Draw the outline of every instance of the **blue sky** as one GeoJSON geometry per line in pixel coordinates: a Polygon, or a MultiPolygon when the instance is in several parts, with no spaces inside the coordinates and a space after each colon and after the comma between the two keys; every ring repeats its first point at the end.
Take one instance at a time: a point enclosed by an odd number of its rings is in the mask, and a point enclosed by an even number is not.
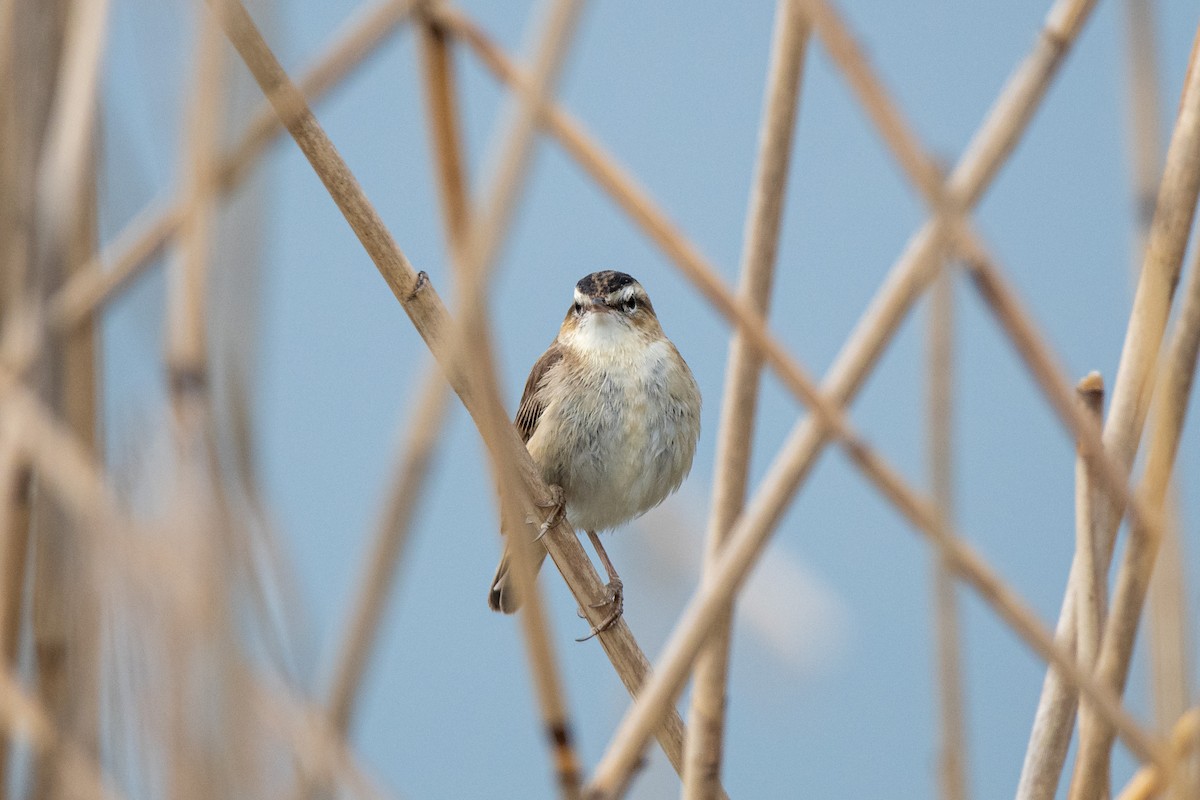
{"type": "MultiPolygon", "coordinates": [[[[836,451],[829,451],[786,515],[739,624],[733,668],[726,787],[736,797],[889,797],[931,797],[936,792],[936,740],[928,548],[836,451]]],[[[427,357],[423,344],[292,142],[280,139],[265,162],[257,189],[266,205],[221,243],[231,267],[260,268],[252,312],[261,336],[253,385],[259,465],[271,511],[300,588],[308,674],[319,693],[385,488],[384,479],[427,357]]],[[[499,550],[492,494],[477,433],[457,404],[450,416],[354,729],[354,746],[385,784],[412,798],[553,797],[516,624],[487,611],[484,594],[499,550]]],[[[644,2],[595,2],[585,11],[560,92],[561,100],[644,185],[731,284],[735,282],[773,17],[770,3],[644,2]]],[[[629,271],[646,285],[665,328],[692,366],[706,400],[697,463],[678,500],[612,536],[609,550],[625,579],[627,620],[652,659],[691,591],[709,494],[728,328],[666,259],[551,141],[543,141],[496,273],[492,306],[503,389],[513,410],[529,367],[553,338],[576,279],[599,268],[629,271]]],[[[1130,302],[1133,234],[1120,3],[1104,3],[1096,12],[1016,152],[980,205],[979,225],[1072,377],[1095,369],[1114,377],[1130,302]]],[[[819,45],[807,58],[772,312],[772,329],[815,374],[825,370],[925,212],[819,45]]],[[[1072,551],[1073,447],[969,285],[959,282],[956,431],[958,517],[964,534],[1048,621],[1055,619],[1072,551]]],[[[839,3],[927,148],[954,162],[1005,80],[1032,43],[1047,2],[880,2],[839,3]]],[[[412,262],[450,296],[412,35],[402,31],[317,108],[319,117],[412,262]]],[[[176,179],[192,20],[188,3],[114,2],[106,97],[108,232],[116,231],[143,202],[166,195],[176,179]]],[[[1004,797],[1013,791],[1044,670],[1038,659],[973,596],[963,592],[971,786],[977,797],[1004,797]]],[[[856,425],[915,485],[924,486],[924,303],[905,324],[851,410],[856,425]]],[[[115,307],[105,333],[113,450],[133,447],[134,412],[161,404],[161,275],[151,274],[115,307]]],[[[542,575],[585,762],[594,765],[629,700],[597,645],[572,642],[584,629],[557,574],[542,575]]],[[[257,14],[286,67],[294,73],[317,56],[358,2],[280,2],[257,14]]],[[[481,187],[504,94],[465,51],[457,55],[471,179],[481,187]]],[[[1168,132],[1196,20],[1185,0],[1158,3],[1164,130],[1168,132]]],[[[766,378],[752,473],[759,477],[802,410],[771,377],[766,378]]],[[[530,4],[465,2],[461,5],[513,54],[527,51],[530,4]]],[[[676,794],[676,780],[657,749],[631,796],[653,798],[676,794]]],[[[1183,483],[1200,471],[1194,424],[1180,449],[1183,483]]],[[[1185,488],[1183,514],[1193,555],[1199,498],[1185,488]]],[[[1142,709],[1146,691],[1137,671],[1129,696],[1142,709]]]]}

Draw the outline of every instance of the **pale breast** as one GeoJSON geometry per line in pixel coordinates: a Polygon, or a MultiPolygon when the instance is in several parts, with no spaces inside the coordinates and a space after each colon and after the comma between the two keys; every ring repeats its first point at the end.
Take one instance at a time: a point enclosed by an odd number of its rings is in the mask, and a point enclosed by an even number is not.
{"type": "Polygon", "coordinates": [[[699,395],[693,376],[668,341],[657,341],[631,352],[581,359],[569,352],[552,370],[544,389],[547,405],[527,448],[542,470],[545,481],[564,487],[568,517],[577,528],[596,531],[618,526],[657,505],[679,486],[691,467],[699,431],[699,395]]]}

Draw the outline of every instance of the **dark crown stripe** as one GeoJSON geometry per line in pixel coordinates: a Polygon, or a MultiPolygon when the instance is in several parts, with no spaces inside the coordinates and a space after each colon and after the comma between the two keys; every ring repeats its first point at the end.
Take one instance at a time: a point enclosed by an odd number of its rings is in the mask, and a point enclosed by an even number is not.
{"type": "Polygon", "coordinates": [[[581,279],[576,285],[576,289],[583,294],[590,297],[604,297],[615,291],[635,283],[635,279],[626,273],[610,270],[606,270],[590,274],[581,279]]]}

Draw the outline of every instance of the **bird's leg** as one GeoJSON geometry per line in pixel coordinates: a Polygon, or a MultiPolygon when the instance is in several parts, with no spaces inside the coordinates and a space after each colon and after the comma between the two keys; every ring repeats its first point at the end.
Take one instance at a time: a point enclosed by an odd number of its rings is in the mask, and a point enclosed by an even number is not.
{"type": "Polygon", "coordinates": [[[608,576],[608,582],[605,586],[605,599],[599,603],[591,604],[590,608],[602,608],[611,606],[613,610],[598,624],[594,625],[590,633],[578,641],[585,641],[612,627],[622,615],[623,609],[623,585],[597,534],[589,530],[587,534],[608,576]]]}
{"type": "Polygon", "coordinates": [[[563,489],[559,485],[552,484],[548,486],[551,495],[549,501],[540,501],[535,504],[540,508],[547,508],[551,509],[550,513],[544,521],[540,523],[535,541],[541,540],[551,528],[555,526],[562,517],[565,509],[565,501],[563,489]]]}

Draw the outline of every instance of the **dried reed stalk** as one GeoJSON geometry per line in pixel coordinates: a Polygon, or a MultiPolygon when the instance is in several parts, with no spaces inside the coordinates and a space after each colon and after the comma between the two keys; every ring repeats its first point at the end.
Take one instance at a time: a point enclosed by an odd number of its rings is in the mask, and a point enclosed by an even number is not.
{"type": "MultiPolygon", "coordinates": [[[[34,313],[57,284],[77,269],[83,255],[93,250],[96,231],[95,152],[94,145],[101,63],[107,29],[108,1],[85,4],[49,4],[41,13],[54,18],[40,39],[36,29],[19,33],[33,39],[27,47],[44,50],[33,57],[42,73],[53,80],[53,92],[39,99],[35,88],[31,103],[45,102],[50,108],[29,108],[34,120],[29,152],[37,160],[36,193],[32,219],[36,244],[22,301],[28,305],[16,314],[34,313]]],[[[76,688],[95,684],[95,603],[86,568],[90,557],[76,542],[70,521],[46,494],[36,495],[30,519],[34,569],[31,602],[34,666],[39,696],[59,729],[80,731],[80,746],[98,753],[94,724],[98,721],[98,702],[76,688]]],[[[81,330],[70,340],[48,350],[34,366],[32,381],[54,412],[64,416],[90,448],[96,444],[95,390],[97,386],[94,330],[81,330]]],[[[54,752],[38,754],[29,788],[32,797],[55,797],[62,789],[64,777],[54,752]]]]}
{"type": "MultiPolygon", "coordinates": [[[[798,0],[780,0],[777,6],[759,138],[759,150],[746,221],[738,295],[765,318],[770,301],[809,26],[798,0]]],[[[736,330],[730,344],[714,468],[715,475],[702,578],[711,574],[731,525],[744,506],[762,362],[762,357],[736,330]]],[[[726,608],[713,626],[709,641],[696,662],[686,745],[683,796],[689,800],[709,800],[719,791],[725,721],[726,691],[733,608],[726,608]]]]}
{"type": "MultiPolygon", "coordinates": [[[[1133,266],[1135,270],[1141,266],[1154,213],[1158,180],[1162,173],[1161,98],[1156,36],[1157,4],[1151,0],[1125,0],[1124,7],[1127,73],[1128,121],[1132,187],[1136,217],[1137,241],[1133,266]]],[[[1151,670],[1155,717],[1160,730],[1167,733],[1188,708],[1192,684],[1190,625],[1183,565],[1187,563],[1180,537],[1177,494],[1173,487],[1168,492],[1162,557],[1151,581],[1149,625],[1151,670]]],[[[1175,800],[1200,796],[1200,772],[1193,767],[1177,772],[1170,793],[1175,800]]]]}
{"type": "MultiPolygon", "coordinates": [[[[543,599],[536,580],[535,542],[525,521],[540,516],[524,495],[519,475],[505,455],[503,439],[514,430],[503,406],[494,360],[485,281],[507,233],[527,176],[537,134],[536,120],[542,105],[553,96],[583,4],[580,0],[554,0],[548,6],[533,61],[532,80],[517,97],[506,124],[497,129],[498,161],[494,174],[465,230],[465,249],[451,248],[461,306],[458,322],[451,333],[450,351],[455,367],[470,377],[474,390],[483,398],[476,420],[488,451],[494,479],[500,489],[501,530],[506,533],[517,591],[524,599],[519,617],[544,730],[562,797],[574,800],[579,797],[582,774],[543,599]]],[[[443,162],[438,170],[443,179],[450,178],[462,160],[443,145],[436,150],[443,162]]],[[[431,94],[445,95],[449,87],[444,69],[429,71],[431,94]]],[[[434,101],[443,109],[451,103],[448,94],[434,101]]],[[[447,119],[435,124],[449,128],[447,119]]]]}
{"type": "MultiPolygon", "coordinates": [[[[1094,510],[1097,498],[1092,474],[1094,470],[1086,454],[1079,448],[1077,453],[1075,473],[1075,561],[1079,566],[1081,578],[1078,585],[1077,606],[1080,610],[1076,643],[1076,657],[1083,666],[1094,669],[1103,624],[1106,590],[1105,575],[1099,568],[1094,519],[1094,510]]],[[[1099,373],[1093,372],[1081,380],[1076,388],[1081,406],[1094,420],[1097,427],[1102,424],[1104,392],[1103,381],[1099,373]]]]}
{"type": "MultiPolygon", "coordinates": [[[[1167,513],[1157,566],[1151,577],[1148,600],[1149,648],[1154,717],[1159,731],[1167,735],[1192,701],[1193,674],[1191,653],[1192,639],[1188,615],[1188,595],[1184,573],[1188,563],[1182,538],[1178,514],[1179,502],[1177,481],[1172,481],[1168,489],[1166,504],[1167,513]]],[[[1200,751],[1194,757],[1178,764],[1173,774],[1169,797],[1173,800],[1186,800],[1200,795],[1200,751]]]]}
{"type": "MultiPolygon", "coordinates": [[[[445,308],[425,273],[416,274],[307,106],[301,94],[282,69],[242,7],[233,8],[235,21],[225,30],[266,95],[333,198],[388,285],[445,372],[449,382],[479,426],[483,413],[482,400],[459,370],[454,369],[452,354],[448,350],[449,321],[445,308]]],[[[588,607],[603,600],[604,586],[568,523],[562,519],[542,539],[580,606],[588,607]]],[[[644,683],[650,665],[623,620],[597,637],[630,693],[636,693],[644,683]]],[[[552,497],[512,427],[507,428],[497,443],[521,480],[524,505],[547,507],[552,497]]],[[[675,714],[660,727],[659,740],[674,767],[681,770],[683,724],[675,714]]]]}
{"type": "Polygon", "coordinates": [[[1123,0],[1124,28],[1126,44],[1127,110],[1128,139],[1131,153],[1131,174],[1137,231],[1135,266],[1140,268],[1154,215],[1159,181],[1162,174],[1161,98],[1155,29],[1157,3],[1153,0],[1123,0]]]}
{"type": "MultiPolygon", "coordinates": [[[[55,293],[48,303],[47,314],[51,330],[59,332],[69,331],[91,317],[138,276],[151,260],[161,254],[180,224],[183,201],[151,206],[134,218],[106,249],[55,293]]],[[[299,80],[301,91],[312,101],[318,100],[339,84],[389,37],[412,12],[416,0],[382,0],[354,17],[313,66],[306,70],[299,80]]],[[[270,103],[264,100],[246,130],[226,156],[220,158],[216,188],[223,193],[230,193],[243,183],[268,146],[284,129],[270,103]]]]}
{"type": "Polygon", "coordinates": [[[388,489],[371,547],[360,571],[359,590],[347,623],[341,628],[346,632],[339,648],[326,704],[332,727],[343,737],[348,734],[358,692],[365,670],[405,548],[412,522],[444,422],[448,395],[445,381],[436,369],[426,369],[406,425],[407,432],[386,485],[388,489]]]}
{"type": "MultiPolygon", "coordinates": [[[[1173,726],[1170,737],[1172,765],[1177,769],[1200,756],[1200,708],[1193,708],[1181,716],[1173,726]]],[[[1171,776],[1164,776],[1163,771],[1154,765],[1147,765],[1137,772],[1118,796],[1116,800],[1149,800],[1160,795],[1166,788],[1173,788],[1167,784],[1171,776]]]]}
{"type": "MultiPolygon", "coordinates": [[[[1200,350],[1200,260],[1199,256],[1193,264],[1172,338],[1157,371],[1158,386],[1154,394],[1155,419],[1143,478],[1139,491],[1149,504],[1161,506],[1165,499],[1185,418],[1200,350]]],[[[1161,539],[1161,531],[1150,531],[1135,523],[1117,576],[1116,585],[1097,666],[1097,675],[1119,694],[1124,690],[1146,594],[1161,539]]],[[[1113,737],[1107,725],[1085,709],[1074,779],[1070,796],[1074,800],[1090,800],[1103,792],[1113,737]]]]}
{"type": "Polygon", "coordinates": [[[9,669],[0,669],[0,725],[9,739],[20,739],[29,743],[36,755],[44,759],[54,758],[59,776],[58,787],[64,797],[76,797],[91,800],[123,800],[122,795],[115,789],[94,758],[74,742],[65,739],[38,701],[27,694],[9,669]]]}
{"type": "Polygon", "coordinates": [[[203,432],[194,426],[203,424],[199,415],[206,413],[210,382],[207,327],[210,260],[210,233],[216,213],[216,196],[211,186],[218,157],[219,135],[224,114],[223,65],[220,27],[210,15],[202,16],[197,30],[195,80],[185,128],[184,202],[177,239],[182,254],[176,269],[170,271],[168,284],[166,357],[169,398],[187,450],[200,446],[203,432]]]}
{"type": "MultiPolygon", "coordinates": [[[[948,800],[965,800],[969,796],[966,772],[966,737],[959,612],[954,575],[944,556],[937,553],[933,576],[934,630],[936,645],[936,690],[939,701],[940,740],[939,745],[939,783],[942,797],[948,800]]],[[[931,286],[927,370],[928,374],[927,409],[928,451],[931,497],[937,510],[946,522],[954,519],[953,453],[954,297],[953,274],[945,268],[931,286]]]]}
{"type": "MultiPolygon", "coordinates": [[[[1174,290],[1178,280],[1200,178],[1200,132],[1196,125],[1200,93],[1196,88],[1194,49],[1184,93],[1168,152],[1151,228],[1104,430],[1104,441],[1107,451],[1128,473],[1137,451],[1152,383],[1152,372],[1165,329],[1174,290]]],[[[1053,671],[1047,671],[1018,789],[1018,800],[1047,800],[1054,795],[1067,751],[1077,698],[1053,671]]],[[[1100,504],[1096,521],[1101,568],[1106,574],[1113,552],[1121,510],[1110,502],[1100,504]]],[[[1072,567],[1058,622],[1058,636],[1067,643],[1075,639],[1077,626],[1075,601],[1080,571],[1072,567]]]]}
{"type": "MultiPolygon", "coordinates": [[[[1106,602],[1106,574],[1100,571],[1095,528],[1095,510],[1102,497],[1098,494],[1093,480],[1094,470],[1092,460],[1077,446],[1075,473],[1075,546],[1074,563],[1078,565],[1080,578],[1077,591],[1077,617],[1076,658],[1083,667],[1094,672],[1098,655],[1106,602]]],[[[1098,430],[1103,421],[1103,382],[1099,373],[1093,372],[1080,381],[1076,388],[1081,408],[1092,418],[1098,430]]]]}
{"type": "MultiPolygon", "coordinates": [[[[357,694],[404,551],[416,507],[446,416],[448,395],[446,383],[439,370],[430,367],[421,380],[414,412],[409,416],[402,454],[398,455],[375,536],[361,572],[360,591],[352,609],[346,635],[338,651],[327,706],[333,728],[343,736],[348,733],[357,694]]],[[[460,253],[468,222],[467,196],[450,53],[443,38],[431,32],[429,24],[417,26],[425,81],[431,143],[435,151],[444,230],[449,251],[460,253]]],[[[278,117],[270,116],[278,126],[278,117]]]]}
{"type": "Polygon", "coordinates": [[[425,89],[425,97],[430,146],[434,152],[446,245],[455,258],[464,258],[463,243],[468,231],[469,195],[463,151],[460,117],[457,106],[458,91],[452,55],[445,32],[424,15],[416,28],[425,89]]]}

